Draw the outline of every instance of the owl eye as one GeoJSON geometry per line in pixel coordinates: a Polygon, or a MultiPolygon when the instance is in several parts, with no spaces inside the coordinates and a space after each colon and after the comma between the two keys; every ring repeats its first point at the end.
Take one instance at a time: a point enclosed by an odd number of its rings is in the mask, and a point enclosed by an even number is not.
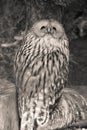
{"type": "Polygon", "coordinates": [[[54,30],[56,31],[56,28],[54,26],[53,29],[54,30]]]}
{"type": "Polygon", "coordinates": [[[41,29],[42,30],[46,29],[46,27],[44,26],[42,26],[41,29]]]}

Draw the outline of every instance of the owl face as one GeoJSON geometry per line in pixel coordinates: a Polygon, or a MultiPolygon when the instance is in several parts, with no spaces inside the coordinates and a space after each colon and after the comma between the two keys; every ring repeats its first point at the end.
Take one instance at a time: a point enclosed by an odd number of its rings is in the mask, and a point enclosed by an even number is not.
{"type": "Polygon", "coordinates": [[[42,37],[47,36],[47,35],[55,38],[58,39],[62,37],[63,34],[64,36],[64,30],[61,24],[55,20],[51,19],[52,20],[41,20],[41,21],[34,24],[32,28],[34,33],[37,37],[42,37]]]}
{"type": "Polygon", "coordinates": [[[33,44],[33,46],[37,44],[37,46],[38,46],[45,50],[46,51],[48,52],[46,53],[51,53],[53,51],[58,50],[66,54],[67,59],[68,59],[69,53],[69,44],[68,39],[65,33],[63,26],[57,21],[52,19],[48,20],[44,19],[44,20],[39,21],[35,23],[29,31],[26,36],[26,43],[31,44],[31,47],[33,44]]]}

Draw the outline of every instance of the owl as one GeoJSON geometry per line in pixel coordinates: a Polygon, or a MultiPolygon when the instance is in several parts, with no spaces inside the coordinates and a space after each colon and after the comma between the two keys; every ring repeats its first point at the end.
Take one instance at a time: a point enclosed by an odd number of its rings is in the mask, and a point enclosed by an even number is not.
{"type": "Polygon", "coordinates": [[[66,85],[68,76],[69,56],[69,43],[63,27],[58,21],[52,19],[48,20],[49,19],[43,19],[43,20],[36,22],[29,30],[24,38],[21,46],[18,50],[15,57],[14,70],[15,74],[16,82],[18,97],[18,104],[19,114],[21,121],[21,130],[32,130],[40,128],[38,127],[44,128],[44,127],[49,121],[52,115],[52,112],[56,103],[57,102],[58,102],[62,95],[62,90],[66,85]]]}

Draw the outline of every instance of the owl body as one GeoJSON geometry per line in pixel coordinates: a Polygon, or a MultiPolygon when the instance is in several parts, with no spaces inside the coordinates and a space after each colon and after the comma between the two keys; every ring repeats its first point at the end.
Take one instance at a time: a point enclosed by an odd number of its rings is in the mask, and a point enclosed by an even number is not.
{"type": "Polygon", "coordinates": [[[19,105],[19,112],[21,119],[21,130],[28,130],[32,129],[33,130],[35,122],[36,122],[36,126],[43,126],[49,121],[50,115],[51,106],[55,104],[56,100],[61,97],[62,89],[65,85],[67,81],[68,74],[69,56],[68,40],[66,36],[63,28],[61,24],[56,21],[52,20],[42,20],[42,21],[35,23],[28,33],[27,34],[21,47],[18,49],[15,60],[15,64],[16,84],[18,89],[19,105]],[[24,123],[27,121],[29,123],[24,123]]]}

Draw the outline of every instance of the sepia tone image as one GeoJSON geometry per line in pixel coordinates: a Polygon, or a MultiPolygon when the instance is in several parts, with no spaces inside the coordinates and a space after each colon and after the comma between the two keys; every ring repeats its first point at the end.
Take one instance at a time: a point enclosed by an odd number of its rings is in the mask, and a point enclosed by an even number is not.
{"type": "Polygon", "coordinates": [[[0,3],[0,130],[87,130],[87,0],[1,0],[0,3]]]}

